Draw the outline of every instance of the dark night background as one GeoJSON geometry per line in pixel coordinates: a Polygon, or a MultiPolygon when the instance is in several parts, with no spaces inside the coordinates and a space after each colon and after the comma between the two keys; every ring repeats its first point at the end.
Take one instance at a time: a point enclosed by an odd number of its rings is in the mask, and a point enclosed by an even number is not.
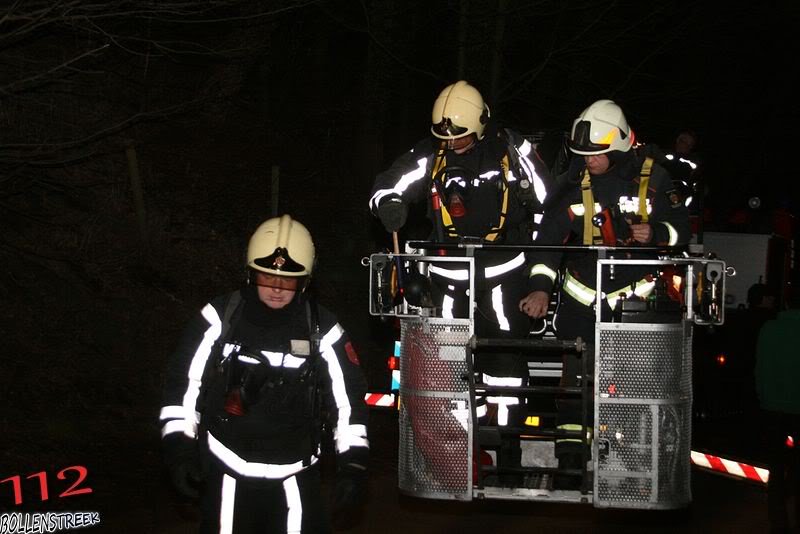
{"type": "Polygon", "coordinates": [[[11,507],[9,484],[0,485],[0,510],[98,510],[110,531],[148,532],[170,520],[158,464],[158,414],[163,365],[185,322],[211,297],[234,288],[243,277],[242,259],[249,234],[271,214],[273,168],[277,166],[279,210],[307,224],[319,247],[318,294],[351,334],[371,383],[380,379],[386,353],[386,327],[367,315],[367,273],[359,259],[389,244],[385,233],[366,208],[373,175],[427,134],[433,100],[444,86],[463,77],[482,90],[498,122],[526,134],[545,133],[556,140],[583,108],[598,98],[614,98],[623,108],[640,140],[669,148],[680,128],[693,128],[699,135],[713,228],[725,229],[728,215],[755,194],[763,199],[762,211],[784,206],[797,214],[798,190],[793,151],[798,115],[790,82],[797,51],[791,33],[798,21],[798,6],[788,1],[726,4],[670,1],[374,0],[242,1],[6,0],[0,10],[0,312],[3,328],[0,478],[46,471],[54,484],[56,471],[71,465],[86,465],[94,495],[58,499],[53,485],[49,502],[40,503],[35,485],[26,485],[22,507],[11,507]],[[141,195],[132,186],[132,174],[140,177],[141,195]]]}

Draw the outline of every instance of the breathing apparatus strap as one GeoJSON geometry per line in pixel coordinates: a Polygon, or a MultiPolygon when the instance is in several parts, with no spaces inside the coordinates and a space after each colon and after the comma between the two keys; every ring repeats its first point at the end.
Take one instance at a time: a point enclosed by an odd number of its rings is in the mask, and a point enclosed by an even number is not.
{"type": "MultiPolygon", "coordinates": [[[[455,238],[460,237],[457,231],[447,208],[444,196],[444,184],[437,183],[436,178],[440,171],[446,167],[445,146],[446,142],[442,142],[435,158],[432,171],[432,177],[434,192],[437,198],[433,199],[435,212],[437,209],[437,201],[441,216],[441,222],[448,237],[455,238]]],[[[490,242],[497,240],[503,230],[507,216],[509,192],[508,179],[509,165],[508,154],[506,153],[501,161],[503,191],[503,195],[499,221],[497,226],[493,226],[483,239],[490,242]]]]}
{"type": "Polygon", "coordinates": [[[588,169],[585,169],[583,175],[581,183],[582,204],[584,208],[583,219],[583,245],[592,245],[596,243],[602,243],[602,236],[599,228],[595,227],[592,223],[592,218],[595,212],[594,201],[591,185],[591,178],[588,169]]]}
{"type": "Polygon", "coordinates": [[[649,219],[646,207],[646,203],[649,180],[651,173],[653,162],[653,158],[647,157],[642,166],[640,173],[640,179],[638,197],[639,203],[638,210],[638,214],[641,218],[641,223],[647,223],[649,219]]]}

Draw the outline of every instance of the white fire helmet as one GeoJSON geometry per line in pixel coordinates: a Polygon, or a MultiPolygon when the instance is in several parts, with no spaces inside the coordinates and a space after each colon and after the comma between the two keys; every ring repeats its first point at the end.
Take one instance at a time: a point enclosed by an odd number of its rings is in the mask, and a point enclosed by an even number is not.
{"type": "Polygon", "coordinates": [[[603,154],[613,151],[628,152],[634,144],[634,132],[630,129],[622,109],[611,100],[603,99],[595,102],[585,109],[573,123],[569,143],[569,148],[573,153],[581,155],[594,155],[603,154]]]}

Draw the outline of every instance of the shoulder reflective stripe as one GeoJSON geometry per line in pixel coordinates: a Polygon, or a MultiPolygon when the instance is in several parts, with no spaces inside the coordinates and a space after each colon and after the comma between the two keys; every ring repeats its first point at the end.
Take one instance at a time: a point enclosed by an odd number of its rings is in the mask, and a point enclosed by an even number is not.
{"type": "Polygon", "coordinates": [[[487,267],[485,270],[485,278],[491,278],[504,274],[525,264],[525,259],[524,253],[520,253],[515,258],[497,266],[487,267]]]}
{"type": "Polygon", "coordinates": [[[565,292],[566,292],[576,300],[581,303],[588,306],[592,305],[595,299],[596,292],[592,289],[585,286],[576,280],[567,272],[563,286],[565,292]]]}
{"type": "Polygon", "coordinates": [[[668,246],[675,246],[678,242],[679,235],[677,231],[670,223],[666,222],[660,222],[667,228],[669,237],[668,240],[668,246]]]}
{"type": "Polygon", "coordinates": [[[492,306],[496,316],[499,327],[501,331],[510,331],[510,325],[508,319],[505,315],[504,311],[502,289],[502,285],[498,285],[492,289],[492,306]]]}
{"type": "Polygon", "coordinates": [[[436,274],[440,276],[451,280],[464,281],[468,280],[469,276],[469,271],[466,269],[455,269],[451,270],[440,267],[434,266],[429,266],[429,272],[436,274]]]}
{"type": "Polygon", "coordinates": [[[539,202],[543,204],[547,196],[547,190],[543,180],[538,174],[532,161],[527,157],[530,152],[530,148],[527,153],[523,154],[520,150],[520,160],[534,187],[534,191],[539,202]]]}
{"type": "Polygon", "coordinates": [[[500,171],[495,170],[491,170],[479,175],[479,178],[486,180],[490,179],[500,174],[500,171]]]}
{"type": "Polygon", "coordinates": [[[528,156],[531,152],[532,148],[532,144],[526,139],[525,138],[518,148],[518,150],[521,156],[528,156]]]}
{"type": "Polygon", "coordinates": [[[585,212],[584,207],[582,204],[573,204],[572,206],[571,204],[569,208],[575,216],[583,216],[585,212]]]}
{"type": "Polygon", "coordinates": [[[555,281],[557,276],[557,272],[551,269],[545,264],[536,264],[531,268],[529,276],[531,277],[539,275],[543,275],[548,277],[551,281],[555,281]]]}
{"type": "Polygon", "coordinates": [[[426,171],[428,163],[428,158],[420,158],[417,162],[418,166],[417,168],[401,176],[397,183],[394,187],[387,189],[381,189],[374,194],[370,200],[370,207],[376,209],[382,198],[390,194],[402,195],[410,185],[426,176],[426,171]]]}
{"type": "MultiPolygon", "coordinates": [[[[272,464],[246,461],[218,440],[210,433],[208,433],[208,443],[209,451],[228,467],[240,475],[257,478],[274,479],[282,479],[290,476],[304,469],[303,461],[299,461],[291,464],[272,464]]],[[[317,458],[312,455],[307,465],[312,465],[317,462],[317,458]]]]}

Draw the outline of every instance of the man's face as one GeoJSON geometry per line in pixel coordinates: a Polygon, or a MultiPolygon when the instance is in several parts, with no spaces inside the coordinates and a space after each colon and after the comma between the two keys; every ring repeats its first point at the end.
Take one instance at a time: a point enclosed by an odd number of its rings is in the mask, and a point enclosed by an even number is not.
{"type": "Polygon", "coordinates": [[[462,154],[468,151],[475,145],[476,141],[476,136],[474,133],[467,136],[455,139],[447,139],[447,149],[452,151],[458,154],[462,154]]]}
{"type": "Polygon", "coordinates": [[[600,154],[598,155],[588,155],[584,156],[585,163],[590,175],[601,175],[606,173],[610,167],[610,162],[608,156],[605,154],[600,154]]]}
{"type": "Polygon", "coordinates": [[[279,276],[261,272],[256,272],[251,280],[256,284],[258,293],[259,300],[268,307],[275,310],[283,308],[289,304],[295,296],[301,280],[297,277],[279,276]]]}

